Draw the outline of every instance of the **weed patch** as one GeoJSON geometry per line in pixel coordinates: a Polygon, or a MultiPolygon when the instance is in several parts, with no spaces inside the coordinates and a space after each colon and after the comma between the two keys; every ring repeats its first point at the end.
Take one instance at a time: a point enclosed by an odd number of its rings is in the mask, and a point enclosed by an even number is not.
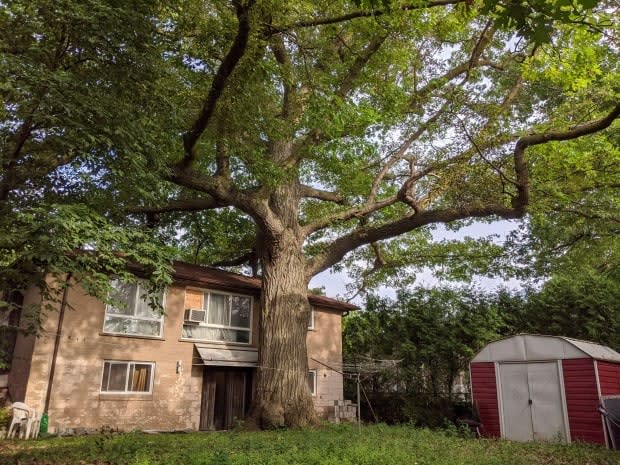
{"type": "Polygon", "coordinates": [[[363,427],[360,434],[354,426],[336,425],[317,430],[213,433],[170,434],[151,435],[136,433],[107,436],[103,435],[67,438],[49,438],[32,441],[6,441],[0,445],[0,463],[8,465],[44,464],[55,465],[89,464],[124,465],[335,465],[533,465],[620,465],[620,454],[600,447],[580,444],[566,445],[531,443],[517,443],[499,440],[482,440],[407,426],[393,426],[379,425],[363,427]]]}

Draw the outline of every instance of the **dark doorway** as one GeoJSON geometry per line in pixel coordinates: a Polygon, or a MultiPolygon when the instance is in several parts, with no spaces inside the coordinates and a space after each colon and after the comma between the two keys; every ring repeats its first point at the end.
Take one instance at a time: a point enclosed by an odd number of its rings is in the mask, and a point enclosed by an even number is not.
{"type": "Polygon", "coordinates": [[[203,384],[201,410],[200,430],[226,430],[235,427],[235,421],[242,420],[248,412],[251,398],[252,368],[222,367],[205,367],[203,379],[203,384]]]}

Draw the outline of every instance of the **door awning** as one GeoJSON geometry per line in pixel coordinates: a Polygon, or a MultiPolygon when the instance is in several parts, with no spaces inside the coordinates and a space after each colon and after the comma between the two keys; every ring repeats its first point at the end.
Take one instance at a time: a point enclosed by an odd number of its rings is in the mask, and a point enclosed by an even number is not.
{"type": "Polygon", "coordinates": [[[258,353],[257,349],[222,349],[195,345],[204,365],[211,366],[249,367],[258,367],[258,353]]]}

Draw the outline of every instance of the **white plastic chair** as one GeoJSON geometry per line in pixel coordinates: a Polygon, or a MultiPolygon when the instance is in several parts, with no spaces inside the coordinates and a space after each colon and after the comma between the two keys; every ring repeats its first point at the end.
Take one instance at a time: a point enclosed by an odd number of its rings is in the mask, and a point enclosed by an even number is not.
{"type": "Polygon", "coordinates": [[[7,437],[10,438],[14,438],[19,428],[19,438],[29,439],[31,437],[38,437],[38,427],[36,426],[40,421],[40,416],[38,416],[35,410],[30,408],[25,404],[21,402],[16,402],[12,404],[12,418],[7,437]]]}
{"type": "Polygon", "coordinates": [[[32,410],[32,418],[30,419],[31,423],[29,431],[27,433],[29,438],[35,439],[38,438],[40,430],[40,424],[42,415],[37,413],[36,410],[32,410]]]}

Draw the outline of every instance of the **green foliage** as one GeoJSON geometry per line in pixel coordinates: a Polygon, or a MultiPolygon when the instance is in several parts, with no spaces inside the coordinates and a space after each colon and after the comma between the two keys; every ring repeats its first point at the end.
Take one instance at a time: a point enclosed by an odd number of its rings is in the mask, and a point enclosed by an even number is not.
{"type": "MultiPolygon", "coordinates": [[[[168,13],[158,2],[135,0],[124,2],[100,0],[23,1],[11,0],[0,6],[0,92],[3,102],[0,113],[0,309],[3,319],[19,305],[19,294],[34,286],[41,290],[49,311],[60,298],[67,273],[90,294],[107,299],[110,275],[114,274],[128,280],[135,279],[128,266],[140,268],[155,290],[169,282],[171,252],[148,231],[125,219],[123,200],[141,198],[161,181],[158,174],[179,128],[174,98],[162,90],[179,80],[162,54],[175,42],[162,33],[161,23],[168,13]]],[[[24,307],[20,324],[22,330],[36,331],[40,322],[37,309],[24,307]]],[[[15,331],[12,323],[2,331],[15,331]]],[[[15,336],[12,332],[2,343],[15,336]]]]}
{"type": "Polygon", "coordinates": [[[539,180],[533,192],[535,203],[524,227],[512,234],[507,244],[507,248],[516,262],[522,266],[523,274],[527,276],[547,276],[554,273],[580,275],[584,269],[591,269],[610,275],[617,275],[620,265],[620,237],[618,233],[618,219],[620,215],[620,204],[617,192],[620,175],[620,152],[618,142],[618,130],[605,136],[594,137],[589,143],[575,142],[567,145],[560,151],[551,146],[535,151],[533,169],[539,180]],[[552,171],[547,168],[550,163],[555,167],[552,171]]]}
{"type": "Polygon", "coordinates": [[[101,196],[119,169],[135,167],[139,155],[152,159],[165,153],[169,131],[177,112],[170,107],[171,99],[161,94],[162,83],[172,81],[171,76],[161,59],[165,38],[157,31],[158,2],[138,0],[119,2],[92,0],[76,2],[71,0],[30,2],[17,0],[4,3],[0,11],[0,29],[11,33],[3,34],[0,44],[0,89],[4,104],[0,113],[0,138],[2,145],[0,172],[0,201],[17,205],[40,200],[42,195],[83,197],[88,189],[93,190],[89,197],[101,196]]]}
{"type": "Polygon", "coordinates": [[[531,39],[537,43],[545,43],[550,41],[555,27],[557,23],[588,23],[588,13],[599,4],[601,0],[552,0],[533,0],[527,1],[511,0],[497,1],[485,0],[482,11],[493,15],[498,26],[515,29],[523,36],[531,39]]]}
{"type": "Polygon", "coordinates": [[[167,249],[154,241],[147,231],[137,228],[127,228],[109,224],[105,219],[85,206],[65,205],[48,205],[18,211],[10,224],[2,224],[5,233],[0,243],[0,261],[5,264],[0,270],[0,280],[4,286],[12,286],[17,289],[25,289],[29,285],[35,284],[42,288],[46,287],[44,279],[47,272],[57,279],[68,273],[88,292],[98,296],[105,296],[109,290],[108,277],[113,274],[127,280],[136,279],[127,266],[132,265],[139,267],[142,273],[150,278],[153,284],[160,288],[169,283],[171,268],[166,262],[167,249]]]}
{"type": "Polygon", "coordinates": [[[381,285],[402,288],[415,284],[417,271],[427,269],[437,280],[469,283],[474,276],[500,276],[507,278],[517,272],[511,256],[502,244],[496,243],[496,238],[492,235],[488,237],[475,239],[468,237],[458,240],[433,240],[430,228],[408,233],[394,239],[382,242],[380,246],[361,248],[347,256],[343,263],[353,281],[349,286],[349,292],[365,293],[372,292],[381,285]]]}
{"type": "MultiPolygon", "coordinates": [[[[579,0],[575,1],[569,0],[532,0],[528,1],[510,0],[497,1],[489,0],[483,0],[481,11],[492,16],[497,26],[509,29],[516,29],[521,35],[538,43],[550,42],[554,27],[558,23],[587,23],[588,13],[599,4],[601,0],[579,0]]],[[[360,8],[378,11],[390,11],[399,7],[399,2],[392,0],[354,0],[355,4],[360,8]]],[[[464,7],[465,13],[474,2],[466,1],[464,7]]],[[[424,1],[419,2],[423,6],[424,1]]]]}
{"type": "Polygon", "coordinates": [[[346,317],[344,326],[343,345],[344,358],[349,361],[365,356],[373,358],[401,360],[394,371],[372,376],[367,382],[366,387],[372,404],[382,420],[393,422],[412,422],[437,427],[443,424],[446,417],[454,419],[453,403],[460,399],[453,392],[453,385],[462,371],[466,371],[470,360],[476,352],[493,339],[497,339],[504,324],[490,298],[475,290],[419,289],[410,292],[400,291],[396,299],[369,298],[365,311],[355,312],[346,317]]]}
{"type": "MultiPolygon", "coordinates": [[[[9,364],[12,346],[16,331],[38,332],[43,312],[54,311],[61,300],[64,287],[78,283],[87,293],[109,302],[110,276],[116,276],[128,282],[137,280],[134,271],[148,279],[148,286],[151,291],[158,292],[171,282],[170,250],[152,236],[149,232],[137,227],[126,227],[110,224],[107,219],[85,206],[54,204],[21,209],[14,214],[0,220],[0,226],[4,232],[0,239],[0,289],[6,290],[5,294],[0,294],[0,317],[10,325],[2,327],[2,344],[0,348],[0,359],[5,366],[9,364]],[[43,299],[42,305],[21,306],[21,299],[11,298],[33,287],[40,291],[43,299]],[[20,311],[19,328],[14,325],[12,311],[20,311]],[[70,274],[71,282],[65,281],[70,274]]],[[[149,304],[156,306],[162,304],[155,299],[149,304]]]]}
{"type": "Polygon", "coordinates": [[[559,274],[554,276],[539,290],[531,289],[522,296],[513,296],[512,301],[507,303],[502,311],[508,327],[512,333],[525,332],[564,336],[587,340],[607,345],[617,351],[620,350],[620,286],[617,274],[611,276],[586,268],[575,274],[565,275],[559,274]]]}
{"type": "Polygon", "coordinates": [[[303,465],[398,465],[402,464],[437,465],[495,465],[500,464],[527,465],[538,463],[553,465],[607,465],[615,463],[617,452],[583,444],[560,445],[462,438],[456,435],[405,426],[364,426],[360,434],[353,425],[333,425],[320,430],[306,431],[234,432],[223,434],[163,434],[155,436],[135,433],[108,437],[99,436],[45,439],[37,441],[10,442],[10,447],[0,451],[0,461],[8,465],[23,463],[71,464],[104,462],[113,465],[127,464],[134,465],[184,464],[191,465],[222,464],[287,465],[292,463],[303,465]]]}
{"type": "Polygon", "coordinates": [[[254,223],[245,215],[234,209],[224,209],[217,211],[205,211],[185,214],[166,219],[160,225],[167,235],[165,239],[177,249],[177,255],[179,259],[192,263],[210,264],[234,259],[245,254],[251,253],[255,247],[256,228],[254,223]]]}
{"type": "Polygon", "coordinates": [[[8,431],[12,417],[11,409],[8,407],[0,407],[0,429],[4,429],[8,431]]]}
{"type": "MultiPolygon", "coordinates": [[[[374,410],[382,421],[397,422],[413,421],[420,424],[438,427],[445,424],[445,418],[453,420],[460,408],[459,397],[452,394],[453,384],[461,371],[467,372],[468,362],[485,344],[502,336],[527,333],[566,336],[607,345],[616,350],[620,350],[620,287],[617,273],[605,273],[584,267],[579,273],[556,274],[539,288],[530,287],[521,292],[502,290],[495,292],[475,290],[458,290],[443,288],[400,291],[396,300],[369,297],[366,310],[349,314],[344,321],[343,346],[344,358],[350,361],[360,357],[400,360],[398,369],[372,376],[364,381],[374,410]]],[[[349,397],[354,395],[355,386],[349,384],[349,397]]]]}
{"type": "MultiPolygon", "coordinates": [[[[590,24],[606,24],[605,9],[596,1],[468,2],[455,8],[401,9],[401,3],[384,0],[341,5],[327,2],[264,2],[252,10],[249,48],[223,88],[212,119],[197,145],[196,174],[213,175],[217,148],[226,147],[231,173],[229,184],[238,190],[262,185],[261,195],[298,176],[301,181],[336,191],[346,200],[346,206],[306,199],[300,203],[299,222],[307,224],[363,203],[385,160],[407,136],[421,127],[443,104],[447,113],[432,123],[408,151],[419,167],[442,163],[459,153],[466,138],[462,125],[467,122],[472,135],[489,123],[478,138],[490,142],[492,164],[471,156],[442,168],[436,177],[419,180],[416,191],[427,194],[427,208],[458,206],[466,202],[508,204],[513,190],[494,170],[511,166],[500,133],[537,129],[570,125],[579,120],[574,113],[591,114],[590,101],[611,102],[617,75],[612,46],[590,24]],[[283,68],[272,52],[277,35],[267,35],[266,24],[282,27],[318,17],[337,17],[356,8],[368,13],[379,9],[383,14],[314,27],[291,27],[291,35],[284,34],[291,65],[283,68]],[[474,66],[457,82],[440,76],[469,61],[489,18],[509,32],[496,32],[483,55],[492,66],[474,66]],[[269,152],[273,142],[291,139],[300,147],[298,164],[283,166],[269,152]],[[525,81],[523,93],[509,112],[498,105],[521,73],[525,81]],[[291,85],[291,118],[282,117],[283,84],[291,85]],[[553,26],[553,40],[533,54],[535,42],[553,26]],[[382,44],[358,70],[359,62],[372,42],[382,44]],[[521,32],[527,41],[514,44],[513,30],[521,32]],[[342,82],[348,82],[351,91],[342,93],[342,82]],[[318,143],[305,138],[316,132],[318,143]]],[[[3,101],[0,130],[3,145],[0,188],[4,214],[39,204],[85,203],[115,224],[127,224],[125,207],[201,198],[205,192],[169,184],[171,167],[184,154],[180,135],[191,128],[236,33],[237,19],[227,3],[188,0],[178,5],[144,1],[65,0],[58,2],[7,1],[0,13],[0,28],[12,32],[2,38],[0,67],[3,101]]],[[[243,213],[169,215],[161,219],[159,237],[179,249],[178,257],[204,263],[214,263],[253,249],[257,230],[244,205],[235,204],[243,213]]],[[[448,257],[442,273],[463,277],[475,272],[491,273],[503,264],[498,247],[490,243],[434,244],[415,235],[386,246],[391,265],[375,282],[394,277],[398,269],[448,257]]],[[[336,234],[343,235],[360,226],[356,220],[335,222],[306,240],[308,255],[320,253],[336,234]]],[[[377,198],[386,198],[398,192],[408,173],[404,157],[377,187],[377,198]]],[[[410,208],[398,202],[363,218],[368,226],[377,226],[406,216],[410,208]]],[[[549,167],[562,162],[547,156],[539,165],[549,167]]],[[[534,172],[546,184],[543,169],[534,172]]],[[[370,251],[362,250],[362,259],[369,259],[370,251]]]]}

